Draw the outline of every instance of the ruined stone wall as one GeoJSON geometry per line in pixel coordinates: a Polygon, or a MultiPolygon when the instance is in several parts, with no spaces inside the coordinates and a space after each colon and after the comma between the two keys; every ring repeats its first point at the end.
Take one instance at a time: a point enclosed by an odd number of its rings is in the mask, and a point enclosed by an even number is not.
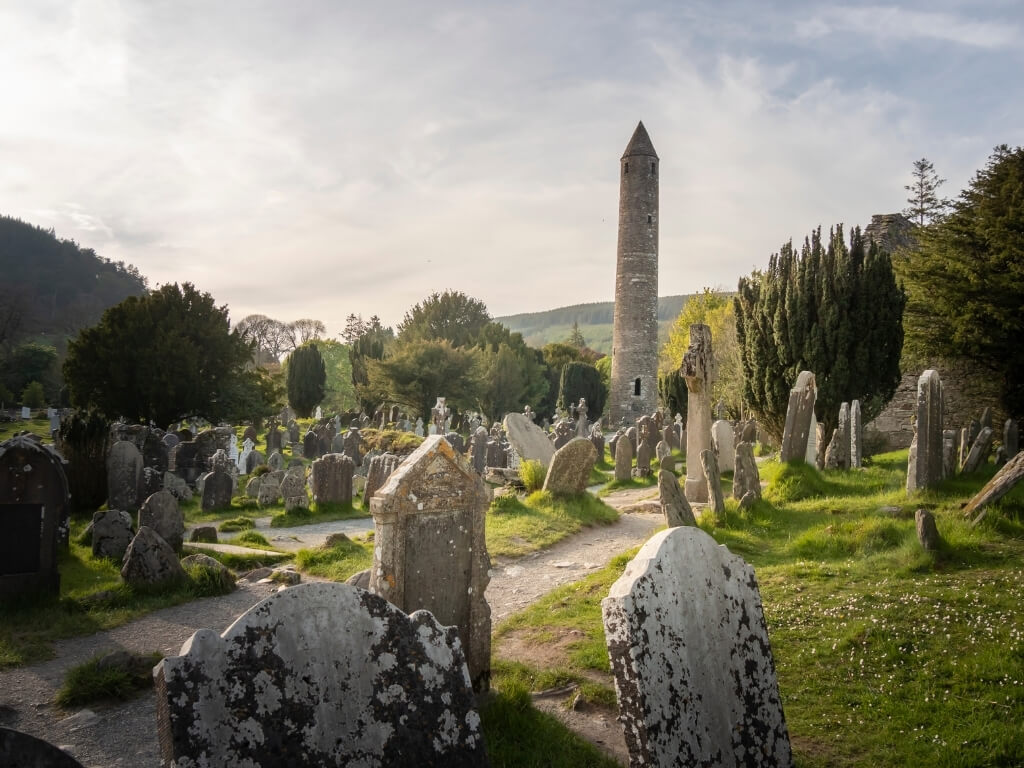
{"type": "Polygon", "coordinates": [[[620,162],[620,198],[612,356],[611,387],[609,398],[609,411],[612,425],[624,418],[631,422],[641,415],[655,412],[658,403],[657,380],[658,345],[657,299],[658,293],[658,211],[659,207],[658,158],[641,123],[620,162]],[[636,379],[640,379],[640,395],[636,394],[636,379]]]}
{"type": "Polygon", "coordinates": [[[984,408],[989,406],[993,408],[993,426],[997,435],[1002,434],[1002,425],[1007,417],[999,401],[1000,383],[997,379],[967,362],[935,359],[920,367],[905,371],[894,397],[880,415],[865,427],[868,439],[884,440],[885,449],[908,448],[913,436],[913,425],[916,413],[918,379],[925,369],[932,368],[938,371],[943,385],[944,405],[944,429],[959,429],[969,423],[971,419],[979,419],[984,408]]]}

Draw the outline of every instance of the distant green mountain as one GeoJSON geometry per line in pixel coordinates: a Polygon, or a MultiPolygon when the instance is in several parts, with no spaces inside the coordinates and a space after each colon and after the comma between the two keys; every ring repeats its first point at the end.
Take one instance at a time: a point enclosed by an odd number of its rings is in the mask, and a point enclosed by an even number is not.
{"type": "MultiPolygon", "coordinates": [[[[614,302],[599,302],[562,307],[541,312],[527,313],[494,318],[514,332],[519,332],[530,346],[541,347],[550,342],[565,341],[569,338],[574,323],[577,323],[588,347],[607,354],[611,353],[614,302]]],[[[663,341],[667,338],[670,327],[684,305],[694,295],[689,294],[658,298],[659,341],[663,341]]]]}

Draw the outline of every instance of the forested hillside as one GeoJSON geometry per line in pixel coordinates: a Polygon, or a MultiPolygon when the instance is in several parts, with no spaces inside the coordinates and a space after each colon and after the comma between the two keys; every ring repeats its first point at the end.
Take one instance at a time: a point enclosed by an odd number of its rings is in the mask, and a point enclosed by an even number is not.
{"type": "Polygon", "coordinates": [[[93,250],[80,248],[74,241],[58,238],[54,231],[41,228],[11,217],[0,215],[0,351],[22,341],[43,340],[61,349],[67,337],[98,322],[104,310],[130,296],[146,292],[146,280],[134,266],[99,257],[93,250]]]}
{"type": "MultiPolygon", "coordinates": [[[[607,354],[611,353],[614,302],[600,302],[562,307],[542,312],[527,313],[494,318],[512,331],[521,333],[528,344],[537,348],[554,341],[565,341],[572,331],[574,323],[577,323],[588,347],[607,354]]],[[[658,298],[659,336],[662,340],[667,337],[668,329],[691,295],[678,295],[658,298]]]]}

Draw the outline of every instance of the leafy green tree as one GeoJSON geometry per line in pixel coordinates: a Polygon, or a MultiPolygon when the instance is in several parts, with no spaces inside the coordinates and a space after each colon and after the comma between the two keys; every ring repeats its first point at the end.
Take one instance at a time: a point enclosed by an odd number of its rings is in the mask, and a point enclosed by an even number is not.
{"type": "Polygon", "coordinates": [[[324,400],[326,385],[326,369],[324,360],[315,342],[310,342],[296,348],[289,357],[287,363],[287,388],[288,402],[300,417],[309,418],[316,406],[324,400]]]}
{"type": "Polygon", "coordinates": [[[446,340],[456,347],[469,346],[476,343],[480,334],[491,319],[485,304],[458,291],[447,291],[441,294],[436,292],[406,312],[403,320],[398,326],[398,341],[403,342],[415,340],[446,340]]]}
{"type": "Polygon", "coordinates": [[[913,163],[913,182],[903,188],[911,193],[907,199],[908,207],[904,209],[903,215],[920,226],[941,219],[951,203],[949,199],[938,197],[938,188],[947,181],[939,178],[932,163],[925,158],[921,158],[913,163]]]}
{"type": "Polygon", "coordinates": [[[939,355],[969,359],[1001,380],[1003,406],[1018,418],[1024,416],[1024,318],[1024,301],[1024,147],[996,146],[985,167],[977,172],[968,187],[960,194],[947,218],[921,231],[920,248],[910,253],[901,269],[910,297],[907,313],[908,349],[917,356],[939,355]]]}
{"type": "Polygon", "coordinates": [[[559,389],[558,407],[568,411],[571,405],[576,405],[581,398],[585,398],[588,406],[588,419],[592,421],[598,419],[603,412],[608,392],[601,380],[601,376],[596,367],[588,363],[575,361],[567,363],[562,367],[559,389]]]}
{"type": "Polygon", "coordinates": [[[325,395],[322,405],[326,412],[335,413],[345,411],[354,407],[356,403],[355,391],[352,381],[352,368],[350,358],[350,350],[348,346],[337,341],[329,339],[319,339],[317,345],[324,360],[327,377],[325,395]]]}
{"type": "Polygon", "coordinates": [[[483,354],[483,365],[486,372],[485,385],[481,403],[484,412],[496,419],[513,410],[521,410],[527,403],[535,410],[539,407],[549,389],[547,371],[541,351],[527,346],[520,333],[512,333],[504,325],[491,321],[481,330],[477,344],[483,354]],[[508,349],[499,362],[498,356],[503,348],[508,349]]]}
{"type": "Polygon", "coordinates": [[[21,400],[22,405],[29,408],[36,409],[43,408],[46,404],[46,396],[42,384],[36,380],[26,385],[22,391],[21,400]]]}
{"type": "Polygon", "coordinates": [[[897,285],[889,255],[873,243],[866,247],[859,228],[854,228],[847,248],[841,224],[823,241],[820,227],[807,238],[798,254],[789,242],[771,257],[767,271],[741,279],[735,303],[736,331],[741,352],[744,381],[743,398],[769,432],[779,438],[783,430],[790,389],[801,369],[814,372],[817,384],[816,414],[828,434],[836,425],[840,402],[860,399],[865,423],[874,418],[891,398],[900,380],[899,360],[903,342],[902,314],[907,299],[901,287],[897,285]]]}
{"type": "Polygon", "coordinates": [[[396,345],[394,354],[383,360],[368,360],[369,390],[380,393],[381,399],[402,405],[427,420],[438,396],[445,396],[452,407],[463,411],[479,404],[483,387],[481,377],[478,348],[454,347],[448,340],[413,340],[396,345]]]}
{"type": "Polygon", "coordinates": [[[3,382],[10,391],[21,392],[29,382],[38,382],[46,385],[43,390],[50,390],[51,394],[56,394],[57,382],[56,362],[58,355],[57,350],[52,346],[36,343],[23,343],[15,348],[2,362],[3,382]]]}
{"type": "Polygon", "coordinates": [[[216,307],[212,295],[200,292],[191,284],[168,284],[148,295],[129,298],[105,311],[99,324],[83,331],[70,343],[63,369],[72,404],[81,407],[94,407],[111,420],[120,417],[163,426],[190,416],[199,416],[217,423],[232,409],[229,381],[233,377],[257,376],[248,368],[253,350],[237,330],[230,331],[227,306],[216,307]]]}

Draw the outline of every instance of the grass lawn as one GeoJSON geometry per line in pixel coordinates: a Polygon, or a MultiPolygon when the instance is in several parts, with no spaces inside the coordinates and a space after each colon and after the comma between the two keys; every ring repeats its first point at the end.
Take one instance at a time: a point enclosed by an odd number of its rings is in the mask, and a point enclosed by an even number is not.
{"type": "MultiPolygon", "coordinates": [[[[1007,496],[976,530],[963,521],[958,508],[995,472],[992,466],[973,476],[949,479],[939,489],[907,497],[904,488],[907,453],[903,451],[877,456],[863,471],[819,473],[805,466],[761,465],[762,478],[772,481],[765,499],[741,514],[730,500],[724,524],[702,523],[701,527],[756,567],[790,734],[799,766],[1007,766],[1024,764],[1024,621],[1019,610],[1024,591],[1024,487],[1007,496]],[[917,542],[912,513],[921,506],[934,512],[945,545],[939,553],[925,553],[917,542]]],[[[521,663],[495,662],[495,684],[543,688],[558,680],[582,681],[590,686],[587,697],[601,704],[610,681],[600,616],[600,601],[629,559],[623,556],[582,581],[561,588],[496,628],[496,648],[514,639],[516,648],[525,649],[521,663]]]]}
{"type": "Polygon", "coordinates": [[[491,556],[518,556],[545,548],[589,525],[614,523],[618,518],[618,512],[589,494],[573,497],[558,497],[544,491],[537,491],[522,499],[511,497],[500,497],[491,503],[486,522],[486,538],[488,551],[491,556]]]}
{"type": "Polygon", "coordinates": [[[30,432],[42,438],[45,443],[52,444],[53,441],[50,434],[49,423],[49,419],[45,415],[45,410],[41,418],[33,418],[28,420],[0,421],[0,443],[12,437],[16,432],[26,431],[30,432]]]}

